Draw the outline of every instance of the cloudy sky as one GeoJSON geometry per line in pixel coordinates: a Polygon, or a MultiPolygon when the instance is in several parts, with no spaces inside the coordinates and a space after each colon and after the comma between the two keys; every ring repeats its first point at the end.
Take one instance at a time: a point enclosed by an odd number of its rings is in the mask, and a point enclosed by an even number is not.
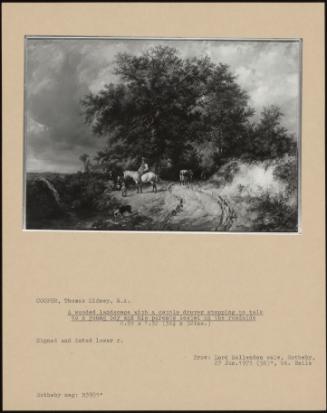
{"type": "Polygon", "coordinates": [[[95,154],[103,145],[106,140],[93,136],[88,126],[84,125],[80,113],[79,100],[89,92],[98,92],[106,83],[117,82],[117,78],[112,74],[114,56],[119,52],[126,52],[137,55],[155,44],[169,45],[175,47],[181,57],[210,56],[213,62],[228,64],[235,75],[239,84],[247,91],[250,97],[250,104],[256,111],[258,117],[263,107],[269,104],[278,104],[285,115],[283,122],[290,132],[297,134],[299,89],[299,42],[259,42],[170,40],[76,39],[28,39],[26,46],[26,74],[25,79],[26,101],[26,171],[48,171],[71,172],[81,169],[81,164],[78,158],[83,153],[95,154]]]}

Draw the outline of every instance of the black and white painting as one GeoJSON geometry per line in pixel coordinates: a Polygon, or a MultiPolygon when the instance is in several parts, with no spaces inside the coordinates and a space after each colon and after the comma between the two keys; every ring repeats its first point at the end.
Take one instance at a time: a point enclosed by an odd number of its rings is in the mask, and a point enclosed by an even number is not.
{"type": "Polygon", "coordinates": [[[150,231],[258,232],[298,232],[300,112],[301,94],[301,42],[297,40],[256,40],[112,38],[27,37],[25,41],[25,190],[25,229],[41,230],[150,231]]]}

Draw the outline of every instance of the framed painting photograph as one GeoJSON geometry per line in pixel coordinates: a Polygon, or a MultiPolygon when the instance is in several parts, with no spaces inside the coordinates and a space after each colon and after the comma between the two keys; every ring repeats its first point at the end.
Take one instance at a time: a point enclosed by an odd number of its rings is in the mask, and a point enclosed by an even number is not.
{"type": "Polygon", "coordinates": [[[25,229],[66,230],[111,230],[231,232],[298,232],[299,224],[301,85],[302,39],[228,39],[173,38],[35,37],[25,38],[25,229]]]}

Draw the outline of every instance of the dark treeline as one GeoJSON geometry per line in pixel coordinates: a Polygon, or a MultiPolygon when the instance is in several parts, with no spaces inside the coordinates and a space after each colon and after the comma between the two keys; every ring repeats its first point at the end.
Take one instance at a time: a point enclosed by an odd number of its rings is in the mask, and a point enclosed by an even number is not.
{"type": "Polygon", "coordinates": [[[258,122],[253,122],[254,109],[249,106],[247,93],[241,89],[227,64],[214,64],[208,57],[181,59],[174,48],[158,46],[148,50],[140,56],[119,53],[116,57],[114,73],[121,79],[119,83],[106,85],[99,93],[87,95],[81,102],[82,110],[85,122],[91,126],[95,135],[108,137],[107,144],[97,155],[96,160],[114,170],[120,171],[125,168],[137,169],[141,155],[146,157],[151,166],[164,177],[176,177],[176,172],[182,168],[192,168],[197,176],[204,171],[207,175],[214,172],[230,158],[240,158],[250,160],[259,160],[272,159],[295,153],[296,147],[295,141],[280,123],[282,114],[278,107],[272,105],[264,109],[258,122]]]}

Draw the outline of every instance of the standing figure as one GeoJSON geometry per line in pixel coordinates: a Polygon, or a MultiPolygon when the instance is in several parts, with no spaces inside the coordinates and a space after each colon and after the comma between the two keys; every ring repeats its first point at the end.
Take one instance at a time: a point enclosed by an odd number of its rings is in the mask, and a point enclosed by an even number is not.
{"type": "Polygon", "coordinates": [[[122,188],[123,180],[124,179],[120,176],[118,176],[116,182],[116,189],[119,190],[122,188]]]}
{"type": "Polygon", "coordinates": [[[127,188],[125,183],[123,180],[121,187],[121,192],[123,197],[126,197],[127,195],[127,188]]]}

